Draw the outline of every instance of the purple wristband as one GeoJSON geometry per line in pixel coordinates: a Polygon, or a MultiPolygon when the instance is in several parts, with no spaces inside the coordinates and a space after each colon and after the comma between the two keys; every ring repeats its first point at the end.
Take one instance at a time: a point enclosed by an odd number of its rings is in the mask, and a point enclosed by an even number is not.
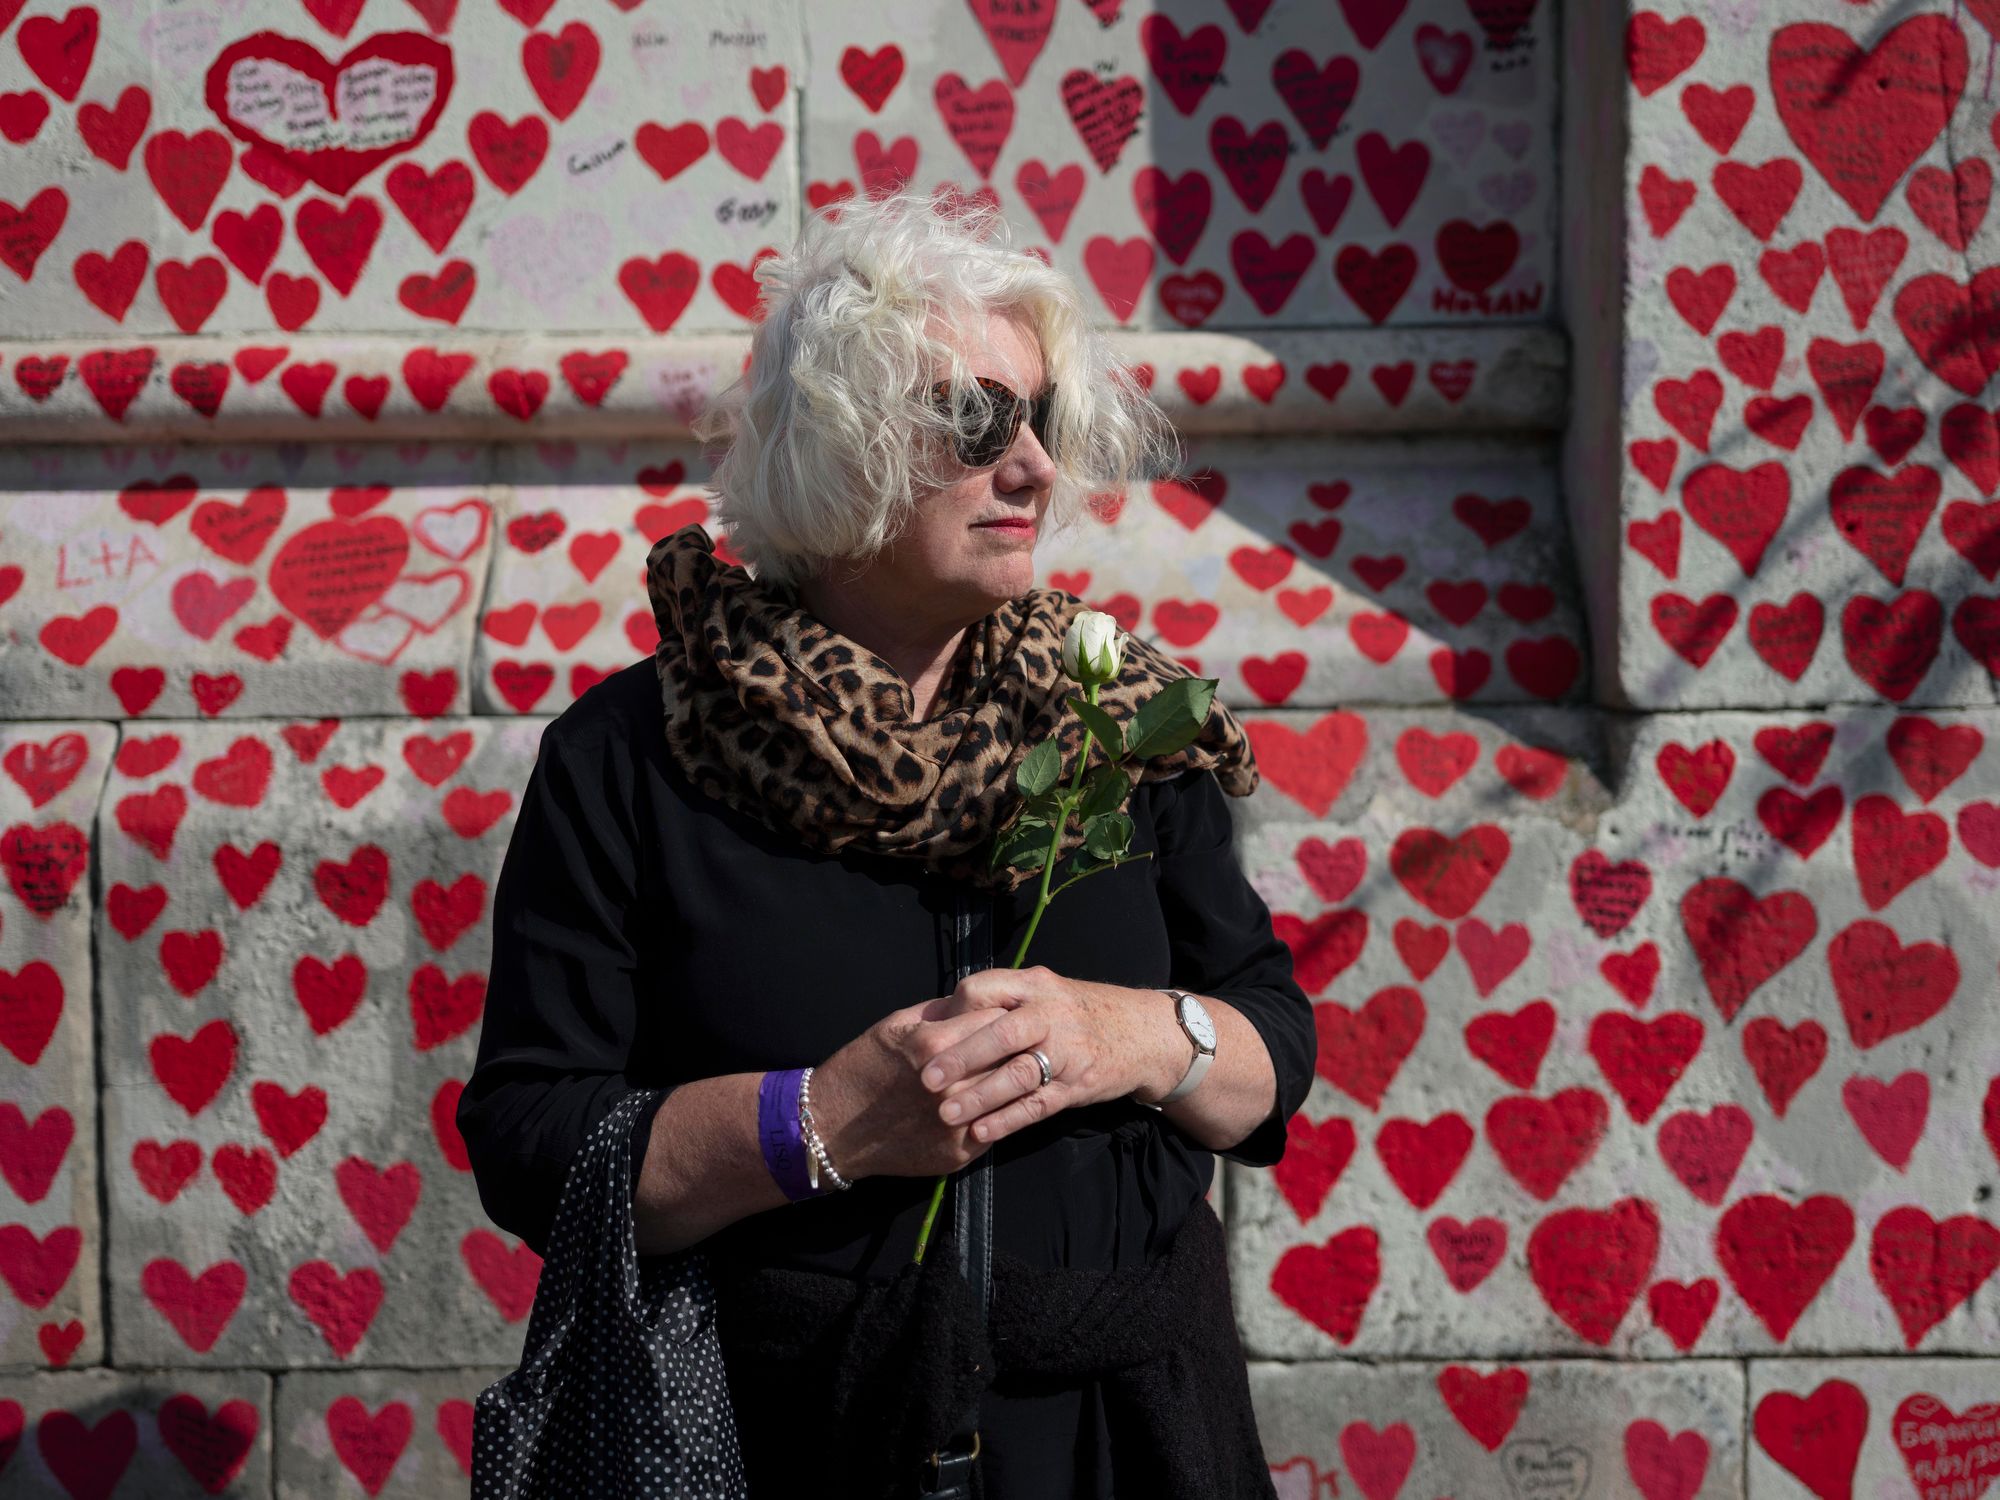
{"type": "Polygon", "coordinates": [[[765,1164],[774,1179],[791,1201],[820,1196],[811,1185],[807,1167],[807,1152],[797,1108],[805,1069],[766,1070],[759,1085],[759,1133],[765,1164]]]}

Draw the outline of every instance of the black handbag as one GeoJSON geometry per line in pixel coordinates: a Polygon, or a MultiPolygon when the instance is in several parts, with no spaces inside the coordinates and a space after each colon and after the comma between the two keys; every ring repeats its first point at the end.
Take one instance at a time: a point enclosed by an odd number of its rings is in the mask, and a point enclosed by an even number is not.
{"type": "MultiPolygon", "coordinates": [[[[995,1148],[991,1148],[953,1175],[954,1236],[958,1245],[960,1274],[977,1295],[982,1317],[990,1317],[991,1289],[992,1162],[995,1148]]],[[[979,1452],[979,1401],[976,1395],[952,1437],[926,1461],[917,1492],[927,1500],[975,1500],[974,1471],[979,1452]]],[[[958,888],[954,928],[954,985],[969,974],[991,967],[994,907],[990,896],[975,902],[963,884],[958,888]]]]}
{"type": "Polygon", "coordinates": [[[749,1500],[715,1317],[715,1295],[700,1248],[639,1259],[633,1231],[631,1133],[637,1114],[666,1091],[639,1089],[622,1098],[589,1137],[567,1172],[519,1367],[479,1393],[474,1402],[472,1500],[749,1500]]]}

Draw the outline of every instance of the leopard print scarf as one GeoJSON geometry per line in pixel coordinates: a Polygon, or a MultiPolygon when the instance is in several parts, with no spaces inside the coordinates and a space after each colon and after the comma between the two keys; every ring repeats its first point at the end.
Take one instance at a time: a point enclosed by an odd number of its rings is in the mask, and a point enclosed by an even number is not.
{"type": "MultiPolygon", "coordinates": [[[[670,752],[696,789],[776,830],[792,830],[811,850],[832,853],[849,846],[916,861],[937,874],[987,890],[1011,891],[1041,873],[1010,866],[988,870],[989,839],[1020,806],[1015,769],[1033,745],[1057,733],[1066,777],[1072,773],[1084,730],[1065,700],[1083,690],[1061,670],[1061,643],[1083,601],[1064,591],[1034,588],[970,626],[931,718],[913,723],[913,691],[888,662],[820,621],[783,590],[719,559],[703,525],[694,522],[655,542],[647,558],[648,593],[661,638],[655,652],[670,752]]],[[[1125,763],[1127,772],[1152,781],[1195,767],[1213,769],[1227,794],[1248,797],[1260,784],[1254,754],[1239,720],[1217,700],[1198,738],[1169,755],[1125,763]]],[[[1193,674],[1147,642],[1127,636],[1121,678],[1100,688],[1098,703],[1121,726],[1164,684],[1193,674]]],[[[1059,860],[1081,847],[1081,830],[1066,829],[1059,860]]],[[[1103,764],[1103,752],[1093,740],[1091,765],[1103,764]]]]}

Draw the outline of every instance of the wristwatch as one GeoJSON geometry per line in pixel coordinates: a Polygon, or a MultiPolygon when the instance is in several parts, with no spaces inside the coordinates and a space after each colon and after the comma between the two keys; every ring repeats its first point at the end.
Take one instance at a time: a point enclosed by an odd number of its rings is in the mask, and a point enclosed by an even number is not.
{"type": "Polygon", "coordinates": [[[1132,1099],[1143,1107],[1158,1110],[1165,1104],[1185,1097],[1195,1089],[1214,1060],[1217,1042],[1217,1033],[1210,1015],[1197,997],[1179,989],[1166,989],[1161,992],[1175,997],[1177,1020],[1192,1045],[1193,1055],[1187,1070],[1179,1083],[1156,1103],[1132,1099]]]}

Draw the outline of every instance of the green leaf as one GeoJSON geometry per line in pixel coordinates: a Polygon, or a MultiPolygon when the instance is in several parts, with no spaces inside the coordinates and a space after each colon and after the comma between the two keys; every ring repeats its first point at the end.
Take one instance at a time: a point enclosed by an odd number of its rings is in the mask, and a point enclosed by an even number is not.
{"type": "Polygon", "coordinates": [[[1048,739],[1035,746],[1024,758],[1017,768],[1016,783],[1023,795],[1032,798],[1050,789],[1059,778],[1061,769],[1060,750],[1056,740],[1048,739]]]}
{"type": "Polygon", "coordinates": [[[1078,807],[1079,814],[1086,822],[1095,817],[1123,806],[1133,784],[1120,766],[1107,764],[1096,769],[1087,780],[1078,807]]]}
{"type": "Polygon", "coordinates": [[[1134,826],[1130,817],[1122,812],[1111,812],[1088,821],[1085,827],[1084,848],[1100,859],[1111,860],[1121,856],[1129,845],[1134,826]]]}
{"type": "Polygon", "coordinates": [[[1027,799],[1022,805],[1022,815],[1042,819],[1053,828],[1058,814],[1063,808],[1064,793],[1059,784],[1027,799]]]}
{"type": "Polygon", "coordinates": [[[1176,679],[1141,705],[1132,719],[1128,744],[1130,754],[1148,759],[1175,752],[1193,741],[1206,723],[1219,679],[1191,678],[1176,679]]]}
{"type": "Polygon", "coordinates": [[[1053,825],[1037,820],[1024,820],[1021,824],[996,841],[990,864],[994,866],[1005,865],[1036,869],[1046,863],[1053,825]]]}
{"type": "Polygon", "coordinates": [[[1123,731],[1104,709],[1081,698],[1072,697],[1066,700],[1088,727],[1097,741],[1105,746],[1108,757],[1115,761],[1124,755],[1123,731]]]}

